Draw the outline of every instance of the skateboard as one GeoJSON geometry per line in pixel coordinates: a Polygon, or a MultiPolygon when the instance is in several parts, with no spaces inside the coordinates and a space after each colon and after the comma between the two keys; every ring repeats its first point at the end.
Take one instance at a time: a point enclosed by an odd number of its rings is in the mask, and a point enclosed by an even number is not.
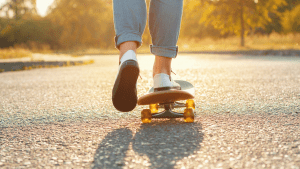
{"type": "Polygon", "coordinates": [[[177,118],[184,118],[184,121],[188,123],[194,123],[194,112],[195,108],[194,97],[195,93],[194,86],[190,83],[186,81],[180,80],[174,80],[181,86],[181,90],[170,90],[160,91],[154,92],[153,86],[149,91],[149,92],[138,99],[138,105],[149,105],[149,109],[143,109],[141,113],[141,117],[142,123],[151,123],[152,118],[168,118],[172,119],[177,118]],[[185,108],[183,113],[174,112],[173,110],[176,108],[185,108]],[[159,112],[159,109],[165,109],[161,112],[159,112]],[[181,101],[186,101],[184,102],[181,101]]]}

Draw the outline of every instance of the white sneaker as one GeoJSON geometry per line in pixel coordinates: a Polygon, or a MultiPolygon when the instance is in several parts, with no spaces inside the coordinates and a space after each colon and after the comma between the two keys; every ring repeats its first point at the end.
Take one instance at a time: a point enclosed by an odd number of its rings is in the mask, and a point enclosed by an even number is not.
{"type": "Polygon", "coordinates": [[[180,85],[173,80],[169,75],[162,73],[160,74],[156,74],[153,79],[154,85],[153,84],[154,88],[154,92],[168,90],[181,90],[181,89],[180,85]]]}
{"type": "Polygon", "coordinates": [[[137,81],[139,74],[139,66],[137,61],[135,52],[132,50],[128,50],[122,57],[120,61],[119,69],[115,82],[112,92],[112,101],[115,108],[120,111],[124,112],[128,112],[132,110],[136,107],[137,103],[137,89],[136,87],[137,81]]]}

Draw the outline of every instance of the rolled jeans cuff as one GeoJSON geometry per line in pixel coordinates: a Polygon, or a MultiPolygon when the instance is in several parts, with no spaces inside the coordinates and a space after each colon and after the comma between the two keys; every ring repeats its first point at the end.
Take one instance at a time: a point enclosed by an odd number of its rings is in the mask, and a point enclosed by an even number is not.
{"type": "Polygon", "coordinates": [[[115,45],[118,50],[121,43],[122,44],[124,42],[129,41],[133,41],[137,42],[137,48],[139,48],[141,46],[142,42],[141,36],[136,34],[130,33],[125,33],[127,34],[122,34],[118,36],[115,36],[115,45]]]}
{"type": "Polygon", "coordinates": [[[151,53],[157,56],[161,56],[171,58],[176,58],[178,51],[178,46],[160,46],[150,45],[150,47],[151,53]]]}

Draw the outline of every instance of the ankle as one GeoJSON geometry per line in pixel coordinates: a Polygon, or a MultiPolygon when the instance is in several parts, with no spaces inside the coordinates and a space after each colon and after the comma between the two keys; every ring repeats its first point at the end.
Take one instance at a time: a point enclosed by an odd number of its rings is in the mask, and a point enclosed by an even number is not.
{"type": "Polygon", "coordinates": [[[120,45],[119,52],[120,50],[119,61],[120,61],[122,57],[127,51],[132,50],[136,53],[137,45],[137,43],[133,41],[128,41],[123,43],[120,45]]]}
{"type": "Polygon", "coordinates": [[[154,69],[153,72],[153,77],[155,77],[155,75],[159,74],[163,74],[161,73],[166,74],[170,76],[171,75],[171,71],[164,69],[154,69]]]}
{"type": "Polygon", "coordinates": [[[158,74],[162,73],[166,74],[170,76],[171,74],[171,63],[172,59],[170,58],[160,56],[156,56],[153,68],[153,77],[158,74]]]}

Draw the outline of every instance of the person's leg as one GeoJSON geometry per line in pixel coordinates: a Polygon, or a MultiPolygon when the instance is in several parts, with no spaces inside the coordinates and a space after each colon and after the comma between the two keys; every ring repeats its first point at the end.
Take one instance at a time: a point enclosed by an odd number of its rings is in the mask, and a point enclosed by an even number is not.
{"type": "Polygon", "coordinates": [[[151,53],[156,56],[155,61],[153,68],[153,78],[156,74],[163,73],[170,75],[171,73],[171,62],[173,57],[174,59],[177,55],[178,48],[176,45],[178,40],[183,8],[183,0],[151,0],[150,6],[149,19],[149,26],[153,45],[151,45],[151,53]]]}
{"type": "Polygon", "coordinates": [[[115,38],[116,48],[120,50],[119,63],[120,63],[118,72],[112,92],[112,102],[116,109],[123,112],[127,112],[132,110],[136,107],[137,101],[137,94],[136,85],[139,74],[139,67],[137,62],[136,53],[136,49],[140,46],[142,42],[141,38],[146,24],[147,15],[146,10],[146,5],[145,0],[113,0],[114,20],[116,36],[115,38]]]}
{"type": "Polygon", "coordinates": [[[183,8],[183,0],[151,0],[150,7],[149,22],[149,26],[153,45],[151,45],[151,53],[155,55],[155,60],[153,68],[153,79],[155,91],[174,89],[180,89],[180,85],[175,82],[171,79],[171,63],[173,58],[176,58],[178,50],[177,43],[179,35],[181,21],[183,8]]]}
{"type": "Polygon", "coordinates": [[[114,23],[116,36],[115,37],[115,42],[116,48],[120,50],[120,58],[129,50],[134,50],[134,51],[139,47],[140,47],[142,42],[142,38],[141,38],[145,28],[147,17],[147,13],[145,0],[113,0],[114,23]],[[133,43],[135,42],[136,44],[133,43]]]}

